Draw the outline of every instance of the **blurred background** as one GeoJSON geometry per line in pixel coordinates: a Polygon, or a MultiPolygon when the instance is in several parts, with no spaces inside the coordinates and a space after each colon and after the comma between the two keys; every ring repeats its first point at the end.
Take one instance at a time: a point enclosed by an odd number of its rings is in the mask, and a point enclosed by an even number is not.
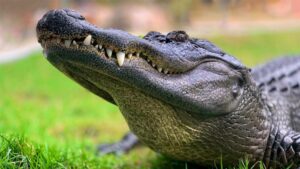
{"type": "Polygon", "coordinates": [[[144,35],[149,31],[154,30],[164,33],[179,29],[184,30],[194,37],[208,39],[228,53],[235,56],[245,64],[250,67],[260,64],[279,56],[300,54],[300,0],[294,0],[92,0],[88,1],[80,0],[23,0],[0,0],[0,168],[18,167],[55,168],[166,168],[187,168],[184,164],[172,163],[166,162],[148,148],[141,148],[127,155],[99,157],[95,155],[96,144],[118,141],[128,129],[127,125],[117,107],[98,98],[70,80],[50,65],[42,55],[42,50],[35,37],[35,25],[44,13],[51,9],[62,8],[71,8],[80,12],[90,22],[102,28],[116,28],[125,30],[136,35],[144,35]]]}
{"type": "Polygon", "coordinates": [[[166,32],[177,29],[183,29],[195,36],[205,36],[219,34],[238,34],[256,31],[274,31],[300,28],[300,0],[92,0],[88,1],[80,0],[42,0],[44,1],[30,0],[23,1],[17,0],[0,0],[0,29],[1,33],[0,40],[0,61],[9,58],[4,58],[4,52],[12,54],[6,57],[16,58],[13,54],[18,55],[27,54],[28,49],[36,49],[37,45],[35,42],[35,26],[37,22],[47,10],[58,8],[71,8],[77,10],[81,13],[92,23],[101,27],[106,28],[110,27],[122,29],[137,34],[144,34],[151,30],[166,32]],[[21,49],[21,53],[16,52],[16,48],[21,49]]]}

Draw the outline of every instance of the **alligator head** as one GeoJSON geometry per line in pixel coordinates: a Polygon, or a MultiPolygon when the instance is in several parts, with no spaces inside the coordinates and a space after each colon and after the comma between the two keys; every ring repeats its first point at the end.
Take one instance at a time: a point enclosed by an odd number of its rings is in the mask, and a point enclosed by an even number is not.
{"type": "MultiPolygon", "coordinates": [[[[131,129],[142,141],[155,150],[181,160],[196,161],[202,163],[206,160],[214,160],[223,153],[235,153],[237,158],[247,153],[256,158],[261,158],[265,144],[266,139],[257,141],[258,136],[245,129],[241,135],[236,128],[247,125],[251,128],[263,128],[252,119],[265,119],[264,114],[253,114],[253,110],[259,112],[261,108],[258,98],[257,90],[248,69],[235,58],[225,53],[208,41],[191,38],[183,31],[173,31],[166,35],[156,32],[150,32],[142,38],[130,34],[120,30],[98,28],[87,22],[83,16],[71,10],[64,9],[62,10],[53,10],[44,15],[37,25],[37,32],[38,40],[44,48],[44,53],[49,61],[61,71],[97,95],[118,106],[126,119],[131,129]],[[235,150],[233,143],[223,145],[224,141],[229,142],[234,140],[239,141],[241,149],[235,150]],[[257,147],[250,152],[243,144],[249,144],[257,147]],[[254,140],[246,141],[242,135],[251,137],[251,133],[254,140]],[[257,107],[250,111],[249,106],[257,107]],[[230,130],[226,128],[235,128],[235,131],[230,130]],[[238,136],[234,139],[229,137],[238,136]],[[218,148],[209,146],[219,146],[218,148]]],[[[267,131],[259,134],[266,135],[267,131]]]]}

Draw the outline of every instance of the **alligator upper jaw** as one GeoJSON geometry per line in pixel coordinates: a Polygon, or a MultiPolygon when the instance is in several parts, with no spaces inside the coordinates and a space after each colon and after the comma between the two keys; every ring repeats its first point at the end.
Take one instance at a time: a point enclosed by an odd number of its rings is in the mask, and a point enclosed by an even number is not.
{"type": "MultiPolygon", "coordinates": [[[[80,76],[77,80],[82,84],[86,80],[91,83],[97,84],[100,80],[95,76],[90,78],[88,72],[95,72],[100,76],[106,76],[133,87],[151,96],[176,107],[208,116],[214,115],[214,113],[206,109],[206,106],[199,102],[199,96],[195,98],[195,93],[189,92],[190,88],[194,88],[202,84],[206,84],[204,76],[215,76],[214,74],[197,68],[203,61],[212,60],[218,60],[227,64],[234,69],[240,65],[226,55],[222,56],[205,50],[201,48],[193,51],[188,50],[181,56],[177,56],[171,48],[164,48],[162,44],[153,43],[146,40],[129,34],[123,31],[107,29],[109,30],[100,29],[86,22],[83,17],[73,11],[67,10],[57,10],[48,12],[39,22],[37,26],[37,30],[38,40],[44,48],[44,52],[50,62],[62,71],[76,80],[77,74],[80,76]],[[76,70],[81,70],[86,72],[82,74],[76,70]],[[179,74],[167,74],[175,72],[179,74]],[[197,56],[192,56],[195,52],[197,56]]],[[[110,94],[100,89],[91,90],[89,86],[86,87],[103,98],[102,93],[112,101],[110,94]]],[[[95,88],[96,85],[91,88],[95,88]]]]}
{"type": "MultiPolygon", "coordinates": [[[[172,43],[161,43],[154,40],[149,40],[134,36],[124,31],[112,29],[101,29],[87,22],[83,16],[76,12],[68,9],[61,9],[57,10],[53,10],[46,13],[38,23],[36,28],[37,32],[38,40],[45,49],[47,43],[51,42],[65,45],[67,47],[82,47],[82,44],[86,46],[93,46],[94,50],[105,51],[108,57],[115,56],[119,65],[123,65],[125,58],[130,58],[133,56],[139,57],[140,56],[148,62],[160,72],[169,73],[179,73],[186,72],[196,67],[200,63],[202,59],[209,58],[214,58],[222,60],[230,64],[235,67],[243,67],[234,57],[221,53],[215,53],[200,46],[192,43],[193,40],[189,39],[185,42],[180,43],[176,42],[172,43]]],[[[208,46],[212,44],[207,43],[208,46]]]]}
{"type": "Polygon", "coordinates": [[[53,47],[60,48],[63,50],[67,50],[69,49],[77,51],[84,51],[89,53],[93,53],[101,57],[111,61],[110,64],[114,64],[120,67],[130,64],[134,60],[139,60],[140,64],[143,64],[143,69],[146,69],[150,71],[155,71],[160,73],[169,74],[177,74],[181,72],[160,66],[150,59],[144,51],[136,49],[130,49],[130,45],[125,49],[119,49],[112,44],[106,45],[102,45],[105,44],[95,40],[95,38],[90,34],[85,37],[79,38],[71,37],[69,38],[53,37],[45,39],[41,38],[40,42],[44,50],[44,52],[47,56],[48,51],[53,47]]]}
{"type": "MultiPolygon", "coordinates": [[[[201,103],[200,93],[189,92],[197,88],[197,92],[202,92],[198,87],[198,85],[205,86],[207,78],[202,77],[218,76],[218,75],[202,69],[201,65],[187,72],[176,74],[164,74],[156,70],[151,66],[142,58],[132,57],[131,59],[127,59],[121,67],[116,64],[116,59],[107,57],[102,51],[99,56],[99,52],[95,50],[93,46],[89,46],[81,48],[70,48],[54,43],[46,43],[45,54],[47,58],[53,65],[73,79],[97,95],[115,104],[113,97],[109,91],[102,88],[101,83],[103,84],[103,77],[113,79],[113,81],[135,89],[140,91],[167,104],[185,111],[192,112],[204,117],[209,117],[229,113],[227,112],[215,111],[215,108],[211,109],[204,104],[201,103]]],[[[208,62],[214,62],[214,60],[208,60],[208,62]]],[[[215,62],[219,62],[219,60],[215,60],[215,62]]],[[[114,87],[113,83],[110,87],[114,87]]]]}
{"type": "Polygon", "coordinates": [[[152,65],[159,71],[167,73],[171,73],[184,72],[190,70],[197,63],[191,63],[187,61],[183,61],[175,57],[168,51],[161,50],[160,46],[152,44],[148,41],[139,37],[134,36],[124,31],[112,29],[101,29],[89,23],[79,14],[74,11],[67,9],[63,9],[59,10],[53,10],[46,13],[38,23],[36,28],[37,32],[38,40],[45,49],[45,46],[50,41],[63,44],[68,47],[77,46],[83,44],[87,46],[93,46],[100,51],[105,50],[108,57],[114,56],[118,58],[118,64],[122,66],[124,55],[131,59],[131,56],[142,57],[152,65]]]}

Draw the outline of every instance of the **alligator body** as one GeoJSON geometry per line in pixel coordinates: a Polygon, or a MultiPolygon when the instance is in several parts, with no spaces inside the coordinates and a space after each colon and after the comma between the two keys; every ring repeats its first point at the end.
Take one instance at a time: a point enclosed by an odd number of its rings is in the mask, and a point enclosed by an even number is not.
{"type": "Polygon", "coordinates": [[[210,166],[223,160],[224,165],[236,164],[239,159],[247,157],[251,162],[263,160],[268,168],[272,165],[282,166],[293,163],[295,167],[300,155],[300,91],[299,87],[300,69],[300,57],[284,57],[255,68],[251,71],[234,57],[226,53],[208,41],[191,38],[183,31],[173,31],[166,35],[156,32],[150,32],[142,38],[135,36],[120,30],[98,28],[88,23],[80,14],[67,9],[49,11],[39,22],[37,26],[37,32],[38,40],[44,49],[44,53],[52,64],[65,74],[95,94],[118,106],[133,133],[128,135],[132,142],[136,140],[134,134],[142,142],[155,151],[175,159],[195,163],[206,166],[210,166]]]}

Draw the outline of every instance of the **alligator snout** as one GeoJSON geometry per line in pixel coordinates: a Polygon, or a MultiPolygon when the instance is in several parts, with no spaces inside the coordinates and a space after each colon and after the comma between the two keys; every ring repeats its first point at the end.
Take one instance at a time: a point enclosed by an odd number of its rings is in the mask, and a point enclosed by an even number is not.
{"type": "Polygon", "coordinates": [[[36,28],[37,32],[38,40],[44,48],[50,45],[57,45],[63,48],[68,48],[84,50],[95,52],[99,54],[104,54],[109,58],[115,58],[119,66],[123,65],[126,58],[131,59],[133,55],[137,58],[141,57],[152,67],[158,71],[166,74],[171,73],[184,73],[196,67],[206,59],[220,59],[236,67],[244,67],[241,63],[233,57],[224,53],[214,45],[208,41],[191,38],[183,31],[174,31],[164,35],[158,32],[150,32],[143,38],[138,37],[121,30],[111,29],[105,29],[99,28],[87,22],[83,16],[73,10],[67,9],[59,9],[57,10],[52,10],[45,14],[41,20],[38,23],[36,28]]]}

